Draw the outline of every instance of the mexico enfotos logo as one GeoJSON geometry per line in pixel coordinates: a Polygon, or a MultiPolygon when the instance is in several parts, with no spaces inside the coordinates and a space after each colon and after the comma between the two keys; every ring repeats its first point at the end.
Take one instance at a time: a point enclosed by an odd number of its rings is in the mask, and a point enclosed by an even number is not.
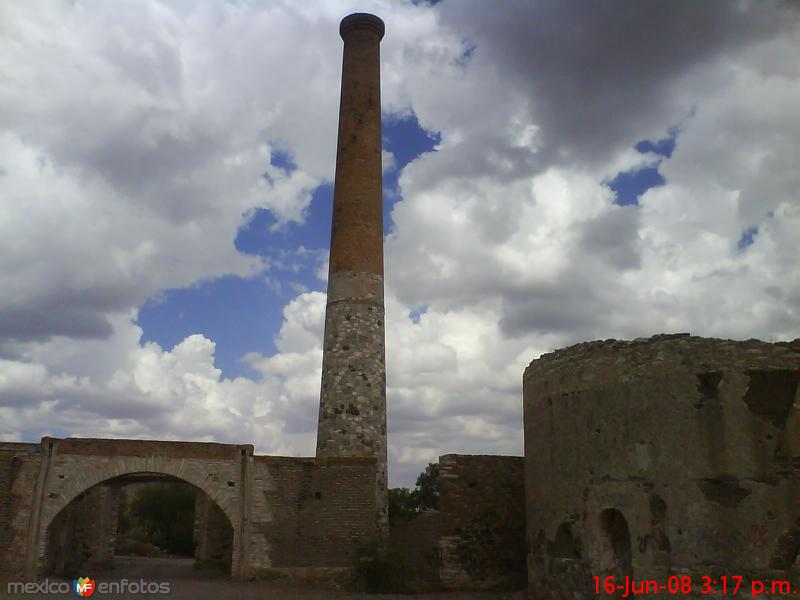
{"type": "Polygon", "coordinates": [[[71,582],[63,581],[55,581],[47,579],[40,582],[8,582],[7,587],[7,595],[39,594],[67,594],[71,592],[80,597],[90,597],[94,595],[115,594],[171,594],[171,583],[167,582],[148,581],[143,579],[131,580],[124,578],[114,581],[104,581],[98,582],[90,577],[79,577],[71,582]]]}

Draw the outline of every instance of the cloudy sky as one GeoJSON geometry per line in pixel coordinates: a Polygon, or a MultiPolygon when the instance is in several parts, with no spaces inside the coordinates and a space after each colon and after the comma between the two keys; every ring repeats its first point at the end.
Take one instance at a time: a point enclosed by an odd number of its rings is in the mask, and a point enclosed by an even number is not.
{"type": "Polygon", "coordinates": [[[0,439],[34,441],[43,435],[153,438],[254,443],[259,454],[314,455],[341,60],[338,20],[353,11],[375,12],[385,20],[387,33],[382,44],[390,484],[409,486],[428,461],[448,452],[522,454],[521,377],[526,364],[544,352],[585,340],[681,332],[737,339],[785,340],[800,337],[800,12],[799,3],[673,0],[578,0],[397,2],[377,1],[16,1],[0,3],[0,439]]]}

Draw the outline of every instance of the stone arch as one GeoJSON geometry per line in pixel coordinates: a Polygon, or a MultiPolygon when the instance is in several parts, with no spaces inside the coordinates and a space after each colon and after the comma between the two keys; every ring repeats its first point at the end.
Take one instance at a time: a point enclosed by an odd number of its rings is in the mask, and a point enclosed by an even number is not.
{"type": "Polygon", "coordinates": [[[627,521],[622,513],[614,508],[606,508],[601,512],[599,520],[603,547],[603,556],[601,561],[603,570],[614,573],[620,576],[633,575],[632,562],[631,542],[630,533],[627,521]]]}
{"type": "MultiPolygon", "coordinates": [[[[650,521],[651,533],[653,537],[652,556],[655,564],[668,569],[671,565],[671,544],[667,532],[666,519],[667,521],[667,505],[663,498],[657,494],[652,494],[649,498],[650,521]]],[[[645,536],[645,548],[647,548],[647,540],[645,536]]]]}
{"type": "Polygon", "coordinates": [[[574,535],[570,523],[564,522],[558,526],[553,543],[548,541],[548,553],[551,558],[560,559],[577,560],[581,560],[581,543],[580,538],[574,535]]]}
{"type": "Polygon", "coordinates": [[[233,540],[230,573],[232,578],[238,573],[240,560],[239,551],[242,533],[240,512],[243,504],[243,499],[226,493],[216,480],[210,477],[203,479],[197,475],[197,469],[188,469],[187,459],[173,459],[162,456],[136,457],[125,456],[115,459],[102,465],[93,464],[88,460],[85,468],[62,487],[59,493],[50,492],[51,485],[46,486],[36,537],[36,557],[38,566],[44,564],[48,538],[48,530],[53,521],[75,498],[102,483],[128,475],[146,474],[165,475],[189,484],[203,492],[218,506],[228,519],[233,531],[233,540]]]}

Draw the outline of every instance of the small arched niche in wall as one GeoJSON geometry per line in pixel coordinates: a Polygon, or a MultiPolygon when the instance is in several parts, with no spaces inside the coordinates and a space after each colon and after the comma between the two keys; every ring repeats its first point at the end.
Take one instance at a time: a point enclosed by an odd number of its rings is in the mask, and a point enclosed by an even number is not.
{"type": "Polygon", "coordinates": [[[577,539],[573,534],[570,524],[565,522],[560,524],[556,532],[555,539],[553,542],[548,542],[548,554],[551,558],[558,559],[577,560],[581,559],[581,548],[580,539],[577,539]]]}
{"type": "Polygon", "coordinates": [[[602,552],[600,563],[602,571],[620,577],[633,576],[630,534],[627,521],[621,512],[614,508],[608,508],[601,511],[600,518],[601,548],[602,552]]]}

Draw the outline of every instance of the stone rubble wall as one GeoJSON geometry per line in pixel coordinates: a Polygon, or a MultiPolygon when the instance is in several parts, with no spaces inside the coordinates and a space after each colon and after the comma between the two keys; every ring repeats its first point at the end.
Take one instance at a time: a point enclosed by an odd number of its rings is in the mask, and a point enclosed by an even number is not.
{"type": "Polygon", "coordinates": [[[524,457],[500,456],[461,455],[451,454],[439,457],[439,466],[441,536],[439,541],[440,579],[445,587],[456,589],[500,588],[511,589],[525,587],[525,524],[524,457]]]}
{"type": "Polygon", "coordinates": [[[387,521],[387,464],[386,419],[385,322],[382,275],[348,272],[330,273],[326,313],[321,391],[316,455],[320,457],[376,457],[375,487],[377,518],[382,527],[387,521]]]}
{"type": "Polygon", "coordinates": [[[439,551],[441,512],[432,510],[427,510],[419,513],[407,520],[401,520],[391,525],[389,541],[390,556],[396,557],[409,578],[406,582],[411,589],[417,592],[436,590],[441,588],[439,551]]]}
{"type": "Polygon", "coordinates": [[[222,565],[227,565],[231,563],[233,546],[233,529],[227,517],[217,504],[210,499],[207,494],[197,491],[195,499],[194,532],[193,536],[196,543],[195,558],[200,564],[211,563],[222,565]]]}
{"type": "Polygon", "coordinates": [[[71,576],[83,569],[108,568],[112,566],[115,552],[119,505],[120,487],[112,483],[95,486],[79,496],[57,515],[49,527],[45,561],[47,573],[62,576],[71,576]]]}
{"type": "Polygon", "coordinates": [[[524,395],[529,597],[595,596],[593,576],[648,578],[665,585],[670,575],[690,575],[699,587],[702,576],[740,575],[749,578],[788,577],[797,580],[800,539],[800,425],[797,390],[800,379],[800,341],[771,344],[755,340],[733,341],[674,334],[630,341],[609,340],[580,344],[539,357],[524,373],[524,395]]]}
{"type": "Polygon", "coordinates": [[[0,443],[0,577],[12,580],[22,580],[24,567],[23,560],[28,539],[34,491],[39,473],[41,461],[40,444],[16,443],[0,443]]]}

